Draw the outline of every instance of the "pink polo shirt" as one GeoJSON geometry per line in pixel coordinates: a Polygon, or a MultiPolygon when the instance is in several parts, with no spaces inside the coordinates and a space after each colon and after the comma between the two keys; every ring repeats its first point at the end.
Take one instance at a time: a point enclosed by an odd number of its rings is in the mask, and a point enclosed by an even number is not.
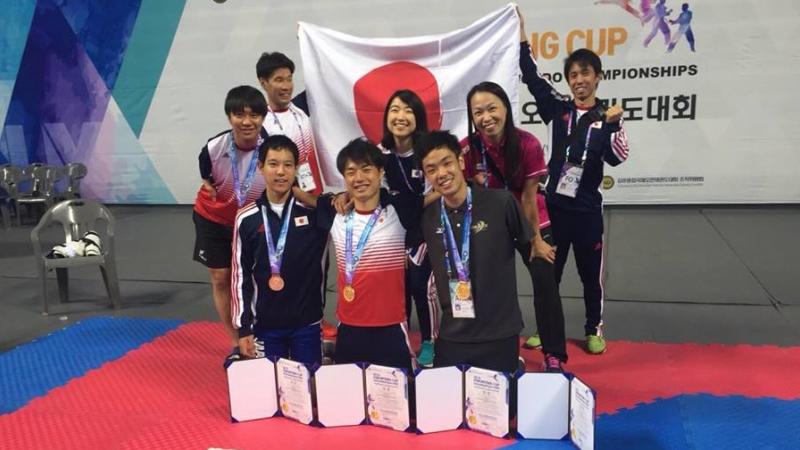
{"type": "MultiPolygon", "coordinates": [[[[520,169],[513,180],[505,180],[510,183],[509,189],[521,203],[522,188],[526,179],[544,176],[549,172],[545,162],[543,149],[538,139],[529,132],[518,129],[520,144],[520,169]]],[[[469,179],[482,172],[487,173],[489,188],[502,189],[506,188],[502,181],[496,178],[490,169],[485,168],[480,149],[470,147],[466,137],[460,143],[465,161],[465,176],[469,179]]],[[[479,135],[484,148],[501,173],[505,174],[505,163],[500,146],[492,144],[479,135]]],[[[539,191],[537,195],[537,205],[540,229],[550,226],[550,221],[543,192],[539,191]]]]}

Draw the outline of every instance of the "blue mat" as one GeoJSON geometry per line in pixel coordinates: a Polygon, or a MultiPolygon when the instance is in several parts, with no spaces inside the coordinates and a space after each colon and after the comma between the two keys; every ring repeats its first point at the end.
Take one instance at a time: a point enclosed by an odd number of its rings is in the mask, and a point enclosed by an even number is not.
{"type": "MultiPolygon", "coordinates": [[[[596,428],[596,449],[672,450],[693,449],[760,449],[800,449],[800,400],[787,401],[770,398],[749,398],[738,396],[721,397],[703,394],[674,397],[599,417],[596,428]]],[[[518,442],[502,449],[575,449],[568,441],[545,441],[529,440],[518,442]]]]}
{"type": "Polygon", "coordinates": [[[54,388],[66,384],[70,379],[84,375],[88,371],[98,367],[105,363],[121,357],[127,353],[181,325],[184,321],[170,320],[152,320],[121,318],[99,317],[82,321],[0,355],[0,414],[11,412],[25,405],[34,398],[45,394],[54,388]]]}

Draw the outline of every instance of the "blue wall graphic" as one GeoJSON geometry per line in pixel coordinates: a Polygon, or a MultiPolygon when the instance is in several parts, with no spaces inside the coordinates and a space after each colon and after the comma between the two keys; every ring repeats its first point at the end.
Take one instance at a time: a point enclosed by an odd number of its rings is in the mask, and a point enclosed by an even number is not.
{"type": "Polygon", "coordinates": [[[0,162],[23,166],[36,161],[59,165],[71,162],[84,162],[91,171],[83,183],[87,196],[118,203],[170,203],[176,201],[137,139],[160,76],[184,6],[184,1],[132,0],[121,2],[107,2],[99,0],[39,0],[12,2],[9,15],[0,20],[0,95],[0,115],[4,125],[0,139],[0,162]],[[3,97],[4,90],[12,94],[3,97]]]}

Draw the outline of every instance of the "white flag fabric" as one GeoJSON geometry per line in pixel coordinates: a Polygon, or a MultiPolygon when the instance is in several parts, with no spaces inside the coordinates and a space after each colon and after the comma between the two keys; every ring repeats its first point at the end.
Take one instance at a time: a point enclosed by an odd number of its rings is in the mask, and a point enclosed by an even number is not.
{"type": "Polygon", "coordinates": [[[519,73],[519,21],[512,3],[462,29],[438,35],[404,38],[361,38],[302,22],[299,28],[299,41],[308,101],[324,182],[329,186],[342,187],[343,182],[335,163],[337,153],[346,143],[355,138],[365,136],[378,143],[382,136],[382,117],[388,97],[398,89],[409,89],[418,94],[426,106],[429,129],[449,129],[460,139],[467,133],[466,94],[471,87],[482,81],[493,81],[502,86],[509,95],[515,112],[517,108],[519,73]]]}

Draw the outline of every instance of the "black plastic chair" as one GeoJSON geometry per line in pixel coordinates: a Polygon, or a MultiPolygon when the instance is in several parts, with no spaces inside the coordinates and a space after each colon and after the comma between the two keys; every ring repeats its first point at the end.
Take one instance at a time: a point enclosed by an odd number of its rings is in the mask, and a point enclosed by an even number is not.
{"type": "Polygon", "coordinates": [[[88,172],[87,168],[83,163],[73,162],[64,166],[64,172],[66,180],[66,186],[62,195],[64,199],[81,198],[80,187],[81,182],[88,172]]]}
{"type": "Polygon", "coordinates": [[[55,183],[61,175],[61,170],[60,168],[39,163],[33,163],[23,170],[22,179],[21,184],[28,185],[29,183],[30,190],[18,191],[18,195],[16,201],[17,211],[19,214],[19,205],[41,205],[45,211],[51,208],[56,200],[55,183]]]}
{"type": "Polygon", "coordinates": [[[5,197],[4,200],[0,200],[4,223],[8,220],[9,211],[13,209],[17,226],[20,226],[20,215],[17,200],[19,196],[19,184],[23,179],[23,172],[20,168],[7,164],[0,167],[0,193],[0,197],[5,197]]]}

